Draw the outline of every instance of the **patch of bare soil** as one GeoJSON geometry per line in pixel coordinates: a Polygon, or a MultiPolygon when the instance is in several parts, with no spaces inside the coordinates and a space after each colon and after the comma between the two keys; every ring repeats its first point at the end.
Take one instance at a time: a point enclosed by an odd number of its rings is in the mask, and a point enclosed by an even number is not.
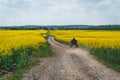
{"type": "Polygon", "coordinates": [[[48,40],[49,43],[56,55],[53,57],[47,58],[42,61],[39,66],[34,67],[23,75],[23,79],[21,80],[120,80],[120,73],[118,73],[108,68],[107,68],[100,63],[95,60],[88,52],[82,49],[78,48],[74,49],[67,46],[59,43],[55,41],[53,37],[50,37],[48,40]]]}

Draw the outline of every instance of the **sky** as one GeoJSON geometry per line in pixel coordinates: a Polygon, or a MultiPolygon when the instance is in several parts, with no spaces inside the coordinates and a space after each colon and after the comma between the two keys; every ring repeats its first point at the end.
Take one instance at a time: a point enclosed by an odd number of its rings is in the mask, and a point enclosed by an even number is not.
{"type": "Polygon", "coordinates": [[[0,26],[6,26],[23,25],[101,25],[116,24],[120,24],[120,0],[0,0],[0,26]]]}

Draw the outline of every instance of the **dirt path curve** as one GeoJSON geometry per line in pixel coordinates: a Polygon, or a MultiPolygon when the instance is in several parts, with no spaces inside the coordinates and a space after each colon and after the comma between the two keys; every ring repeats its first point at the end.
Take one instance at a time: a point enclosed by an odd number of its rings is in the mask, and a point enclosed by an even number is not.
{"type": "Polygon", "coordinates": [[[31,70],[27,72],[23,75],[23,79],[21,80],[120,80],[120,73],[118,73],[112,70],[105,67],[100,63],[93,59],[92,56],[90,56],[88,52],[81,49],[72,49],[65,45],[59,43],[55,41],[53,37],[50,37],[48,40],[48,41],[53,49],[53,51],[57,54],[54,57],[48,58],[42,61],[40,65],[32,68],[31,70]]]}

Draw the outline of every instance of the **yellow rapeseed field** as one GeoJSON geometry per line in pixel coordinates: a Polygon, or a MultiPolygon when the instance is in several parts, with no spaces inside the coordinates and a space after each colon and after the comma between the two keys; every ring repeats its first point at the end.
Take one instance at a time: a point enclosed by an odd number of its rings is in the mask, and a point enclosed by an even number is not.
{"type": "Polygon", "coordinates": [[[51,31],[51,34],[54,35],[57,40],[61,40],[63,41],[70,42],[70,40],[74,37],[77,39],[79,44],[80,44],[94,48],[102,48],[100,47],[109,48],[114,48],[112,49],[116,48],[120,48],[120,31],[109,31],[95,30],[54,30],[56,31],[51,31]]]}
{"type": "Polygon", "coordinates": [[[12,54],[11,49],[11,48],[15,48],[16,49],[20,47],[31,46],[33,46],[37,48],[40,44],[47,42],[46,41],[41,35],[46,33],[46,31],[44,30],[0,30],[0,55],[11,55],[12,54]]]}

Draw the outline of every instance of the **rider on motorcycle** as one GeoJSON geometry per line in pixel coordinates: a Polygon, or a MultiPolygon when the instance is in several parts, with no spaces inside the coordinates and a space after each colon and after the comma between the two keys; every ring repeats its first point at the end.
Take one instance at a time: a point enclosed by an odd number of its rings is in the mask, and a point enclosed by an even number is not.
{"type": "Polygon", "coordinates": [[[72,46],[78,47],[77,41],[74,37],[70,42],[70,47],[74,47],[72,46]]]}

